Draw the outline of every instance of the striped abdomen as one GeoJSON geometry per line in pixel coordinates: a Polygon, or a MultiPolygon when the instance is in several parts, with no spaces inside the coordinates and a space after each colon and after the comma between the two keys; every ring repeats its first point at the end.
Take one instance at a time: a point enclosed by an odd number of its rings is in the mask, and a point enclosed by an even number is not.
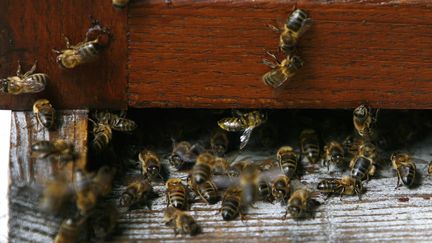
{"type": "Polygon", "coordinates": [[[246,128],[245,125],[240,118],[236,118],[230,117],[232,118],[225,118],[218,121],[218,125],[223,129],[227,131],[233,132],[240,131],[244,130],[246,128]]]}
{"type": "Polygon", "coordinates": [[[227,195],[222,202],[221,211],[222,216],[223,220],[231,220],[235,218],[239,214],[240,210],[240,201],[238,196],[234,195],[227,195]]]}
{"type": "Polygon", "coordinates": [[[199,164],[195,164],[192,170],[192,175],[193,179],[196,184],[201,184],[209,180],[209,179],[211,175],[211,168],[208,164],[200,163],[199,164]]]}
{"type": "Polygon", "coordinates": [[[43,126],[47,128],[51,128],[54,126],[55,120],[55,109],[50,106],[43,106],[39,108],[39,112],[36,115],[37,119],[43,126]]]}
{"type": "Polygon", "coordinates": [[[200,193],[205,200],[210,204],[212,204],[217,203],[217,202],[219,199],[217,191],[214,185],[211,181],[206,181],[206,182],[200,185],[199,187],[200,193]]]}
{"type": "Polygon", "coordinates": [[[414,164],[410,163],[411,164],[408,164],[401,166],[398,167],[398,170],[400,178],[404,184],[404,185],[409,186],[413,185],[413,184],[415,180],[416,172],[416,168],[414,164]]]}
{"type": "Polygon", "coordinates": [[[40,92],[44,90],[48,80],[48,76],[45,74],[41,73],[37,73],[29,76],[24,80],[23,85],[21,92],[22,93],[36,93],[40,92]]]}
{"type": "Polygon", "coordinates": [[[281,168],[283,172],[287,177],[291,178],[295,177],[296,174],[298,161],[296,156],[292,153],[288,153],[281,155],[281,157],[279,163],[281,168]]]}
{"type": "Polygon", "coordinates": [[[112,129],[117,131],[128,132],[135,130],[137,127],[136,123],[133,121],[128,119],[117,117],[116,117],[109,120],[109,124],[110,124],[112,129]]]}
{"type": "Polygon", "coordinates": [[[366,178],[372,165],[372,161],[364,157],[360,156],[359,158],[358,156],[353,167],[351,171],[351,175],[356,179],[362,180],[366,178]]]}
{"type": "Polygon", "coordinates": [[[310,163],[316,163],[319,159],[320,151],[319,144],[316,142],[318,141],[310,140],[305,140],[301,145],[302,154],[306,156],[306,157],[310,163]]]}
{"type": "Polygon", "coordinates": [[[279,67],[274,69],[273,69],[263,75],[262,79],[264,83],[265,84],[274,88],[276,88],[280,86],[286,81],[287,81],[290,76],[285,73],[282,68],[283,67],[279,67]]]}
{"type": "Polygon", "coordinates": [[[84,63],[89,62],[95,60],[98,56],[102,48],[97,42],[93,41],[92,42],[88,42],[84,43],[77,49],[77,53],[80,58],[80,63],[84,63]]]}
{"type": "Polygon", "coordinates": [[[317,186],[317,190],[324,193],[334,193],[338,192],[341,188],[340,189],[339,183],[335,182],[337,181],[333,179],[325,179],[321,181],[320,181],[317,186]]]}
{"type": "Polygon", "coordinates": [[[287,28],[294,32],[298,32],[303,25],[303,23],[308,17],[308,16],[304,11],[300,9],[296,9],[289,17],[287,20],[286,24],[287,28]]]}
{"type": "Polygon", "coordinates": [[[178,186],[168,191],[168,203],[172,206],[180,210],[185,209],[186,203],[186,189],[183,187],[185,186],[178,186]]]}
{"type": "Polygon", "coordinates": [[[100,152],[104,150],[105,148],[110,142],[112,138],[112,133],[111,129],[108,125],[100,124],[101,123],[97,124],[93,130],[94,136],[93,140],[92,141],[92,147],[95,152],[100,152]]]}
{"type": "Polygon", "coordinates": [[[258,193],[260,200],[267,201],[272,201],[271,186],[266,181],[262,180],[258,182],[258,193]]]}

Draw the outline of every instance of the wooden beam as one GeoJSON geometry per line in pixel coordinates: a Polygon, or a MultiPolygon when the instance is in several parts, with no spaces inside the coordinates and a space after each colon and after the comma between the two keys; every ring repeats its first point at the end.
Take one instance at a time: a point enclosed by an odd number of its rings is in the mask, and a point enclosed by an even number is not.
{"type": "Polygon", "coordinates": [[[265,56],[265,50],[276,50],[278,43],[278,35],[272,32],[266,25],[285,21],[295,1],[227,1],[223,0],[209,1],[172,1],[168,3],[152,0],[131,2],[128,21],[130,33],[129,48],[130,81],[128,95],[130,106],[139,108],[152,107],[234,108],[352,108],[365,101],[374,107],[389,108],[432,108],[432,47],[432,5],[427,1],[344,1],[299,1],[297,6],[307,11],[314,22],[312,27],[300,42],[299,55],[305,60],[305,65],[294,79],[279,89],[273,90],[262,83],[261,76],[270,69],[260,62],[265,56]]]}

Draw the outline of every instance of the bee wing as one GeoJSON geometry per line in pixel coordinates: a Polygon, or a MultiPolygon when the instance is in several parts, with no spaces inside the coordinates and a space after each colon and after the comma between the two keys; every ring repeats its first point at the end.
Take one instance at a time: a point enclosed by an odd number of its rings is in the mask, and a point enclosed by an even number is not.
{"type": "Polygon", "coordinates": [[[251,135],[254,128],[255,127],[251,126],[245,129],[240,137],[240,150],[242,150],[247,144],[249,140],[251,135]]]}
{"type": "Polygon", "coordinates": [[[428,171],[429,163],[428,161],[422,159],[416,158],[412,158],[412,160],[416,165],[417,169],[420,171],[426,172],[428,171]]]}

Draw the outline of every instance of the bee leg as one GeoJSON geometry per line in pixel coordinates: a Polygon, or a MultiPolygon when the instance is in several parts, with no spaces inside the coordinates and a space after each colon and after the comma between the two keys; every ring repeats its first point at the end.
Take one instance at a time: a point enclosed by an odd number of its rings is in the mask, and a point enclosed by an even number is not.
{"type": "Polygon", "coordinates": [[[279,64],[281,63],[279,61],[275,54],[270,52],[271,51],[266,51],[267,56],[268,55],[273,59],[279,64]]]}
{"type": "Polygon", "coordinates": [[[280,33],[281,31],[279,28],[273,25],[269,24],[267,24],[267,27],[271,29],[272,31],[276,33],[280,33]]]}
{"type": "Polygon", "coordinates": [[[277,67],[277,63],[276,65],[275,63],[270,61],[266,59],[263,59],[262,62],[263,64],[270,67],[271,69],[275,69],[277,67]]]}
{"type": "Polygon", "coordinates": [[[68,38],[68,37],[65,36],[64,39],[65,37],[66,47],[67,48],[69,49],[71,47],[70,42],[68,38]]]}
{"type": "Polygon", "coordinates": [[[21,65],[19,60],[18,62],[18,66],[16,74],[17,76],[21,76],[21,65]]]}
{"type": "Polygon", "coordinates": [[[240,219],[242,222],[242,223],[246,223],[243,221],[246,221],[248,219],[246,215],[244,213],[240,212],[239,211],[240,219]]]}
{"type": "Polygon", "coordinates": [[[282,218],[282,220],[286,220],[288,213],[288,208],[285,212],[285,213],[282,218]]]}
{"type": "Polygon", "coordinates": [[[24,74],[25,78],[26,77],[32,74],[36,69],[37,65],[37,61],[36,59],[32,67],[29,71],[24,74]]]}
{"type": "Polygon", "coordinates": [[[340,201],[342,201],[342,197],[343,197],[345,191],[345,187],[343,187],[340,193],[340,201]]]}
{"type": "Polygon", "coordinates": [[[400,175],[398,171],[397,180],[397,184],[395,188],[395,190],[399,188],[401,186],[400,179],[400,175]]]}

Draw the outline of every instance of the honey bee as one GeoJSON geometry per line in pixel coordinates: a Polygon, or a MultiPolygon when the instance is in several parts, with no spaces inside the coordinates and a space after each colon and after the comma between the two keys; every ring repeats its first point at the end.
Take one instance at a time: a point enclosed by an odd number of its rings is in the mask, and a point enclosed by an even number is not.
{"type": "Polygon", "coordinates": [[[358,152],[356,156],[350,161],[351,175],[352,177],[359,180],[365,180],[363,179],[369,180],[369,176],[374,176],[376,171],[375,163],[376,155],[376,146],[369,142],[365,142],[359,146],[358,152]]]}
{"type": "Polygon", "coordinates": [[[54,127],[55,121],[55,110],[47,99],[38,99],[33,105],[33,112],[38,122],[39,123],[46,128],[50,129],[54,127]]]}
{"type": "Polygon", "coordinates": [[[343,142],[343,148],[346,153],[351,156],[355,156],[357,153],[360,145],[364,143],[365,142],[364,139],[358,138],[354,138],[354,137],[350,135],[351,136],[347,136],[343,142]]]}
{"type": "Polygon", "coordinates": [[[216,186],[212,180],[208,180],[201,184],[195,184],[189,175],[188,180],[188,184],[191,189],[197,194],[201,197],[200,198],[208,204],[213,204],[217,203],[219,199],[218,190],[216,186]]]}
{"type": "Polygon", "coordinates": [[[243,149],[245,147],[249,140],[253,130],[257,127],[264,123],[267,119],[265,114],[258,111],[251,111],[253,112],[241,113],[238,117],[234,117],[224,118],[218,121],[219,127],[227,131],[234,132],[238,132],[242,131],[242,134],[240,138],[240,149],[243,149]]]}
{"type": "Polygon", "coordinates": [[[242,171],[240,175],[240,185],[242,189],[243,195],[243,199],[245,204],[250,204],[254,203],[258,196],[258,184],[260,180],[260,176],[261,172],[254,164],[249,164],[249,165],[245,167],[242,171]]]}
{"type": "Polygon", "coordinates": [[[115,8],[122,9],[126,7],[129,2],[129,0],[112,0],[112,3],[115,8]]]}
{"type": "Polygon", "coordinates": [[[111,142],[112,138],[112,131],[110,126],[102,123],[97,123],[89,119],[89,120],[93,122],[93,139],[91,143],[91,146],[93,150],[97,153],[99,153],[103,151],[108,145],[111,142]]]}
{"type": "Polygon", "coordinates": [[[89,222],[89,227],[95,238],[99,240],[98,242],[108,237],[114,230],[117,224],[118,216],[119,218],[119,213],[117,209],[114,204],[110,203],[104,203],[103,205],[95,208],[90,215],[88,220],[89,222]]]}
{"type": "Polygon", "coordinates": [[[288,212],[289,212],[294,219],[298,219],[303,218],[310,216],[312,212],[311,212],[315,205],[313,198],[312,192],[306,189],[299,189],[295,191],[294,192],[288,202],[287,212],[286,213],[284,217],[285,218],[288,212]]]}
{"type": "Polygon", "coordinates": [[[370,108],[364,105],[359,105],[353,112],[353,121],[355,129],[357,132],[361,137],[370,137],[373,135],[372,126],[371,128],[372,123],[376,121],[376,114],[374,118],[372,115],[372,112],[370,108]]]}
{"type": "Polygon", "coordinates": [[[342,195],[354,195],[354,194],[358,195],[359,199],[361,199],[361,194],[363,190],[363,186],[360,180],[354,178],[350,176],[345,176],[340,179],[333,178],[329,179],[325,179],[320,181],[317,186],[318,190],[324,193],[331,194],[335,193],[340,195],[342,198],[342,195]]]}
{"type": "Polygon", "coordinates": [[[289,178],[294,178],[296,175],[298,163],[298,159],[299,160],[298,156],[294,151],[292,147],[288,146],[282,146],[277,152],[277,159],[279,163],[279,165],[283,173],[289,178]]]}
{"type": "Polygon", "coordinates": [[[80,216],[82,217],[74,218],[68,218],[64,220],[60,226],[60,227],[57,234],[54,239],[54,243],[74,243],[79,241],[80,235],[83,229],[85,229],[87,223],[87,219],[88,218],[80,216]]]}
{"type": "Polygon", "coordinates": [[[193,167],[191,173],[193,182],[198,185],[203,183],[207,181],[211,178],[212,174],[212,168],[214,161],[215,157],[211,154],[207,152],[200,154],[197,158],[196,163],[193,167]]]}
{"type": "Polygon", "coordinates": [[[411,156],[405,153],[393,153],[390,158],[392,162],[393,169],[396,170],[398,179],[397,180],[397,184],[396,188],[400,187],[401,185],[400,181],[402,181],[402,183],[408,187],[412,186],[414,184],[416,177],[416,165],[412,159],[411,156]]]}
{"type": "Polygon", "coordinates": [[[241,188],[239,187],[229,187],[225,192],[222,201],[221,209],[220,210],[223,220],[227,220],[226,221],[235,219],[240,214],[242,221],[244,217],[243,214],[243,209],[244,205],[243,200],[243,193],[241,188]]]}
{"type": "Polygon", "coordinates": [[[152,180],[158,177],[162,179],[164,179],[163,178],[160,173],[161,173],[161,166],[159,157],[152,151],[148,150],[144,150],[140,152],[138,157],[141,164],[141,169],[143,174],[147,175],[152,180]]]}
{"type": "Polygon", "coordinates": [[[120,200],[120,206],[128,208],[134,205],[141,204],[145,204],[150,209],[150,199],[156,196],[156,195],[150,182],[142,177],[138,177],[131,181],[124,192],[122,194],[120,200]]]}
{"type": "Polygon", "coordinates": [[[44,188],[42,197],[39,203],[39,207],[42,211],[47,212],[51,212],[55,213],[59,212],[67,201],[71,198],[72,194],[72,189],[67,182],[65,178],[61,177],[52,180],[48,180],[44,188]]]}
{"type": "Polygon", "coordinates": [[[341,144],[335,141],[329,141],[324,147],[324,158],[323,163],[325,167],[326,165],[328,170],[329,168],[331,163],[339,166],[343,165],[345,153],[344,148],[341,144]]]}
{"type": "Polygon", "coordinates": [[[215,157],[212,168],[212,173],[215,174],[227,174],[228,176],[228,171],[230,166],[230,162],[228,162],[228,160],[222,157],[215,157]]]}
{"type": "Polygon", "coordinates": [[[301,132],[300,137],[300,142],[301,152],[304,157],[305,155],[309,163],[317,163],[320,157],[320,145],[318,136],[315,130],[310,129],[306,129],[301,132]]]}
{"type": "Polygon", "coordinates": [[[129,132],[135,130],[137,127],[137,125],[133,120],[127,119],[118,115],[108,112],[100,112],[100,111],[94,113],[94,117],[101,123],[106,124],[110,126],[112,130],[123,132],[129,132]]]}
{"type": "Polygon", "coordinates": [[[188,201],[188,194],[187,189],[179,178],[171,178],[167,180],[166,185],[167,192],[166,194],[168,205],[168,206],[172,206],[178,209],[183,210],[187,208],[188,201]]]}
{"type": "Polygon", "coordinates": [[[298,70],[302,68],[304,63],[300,57],[295,55],[287,57],[280,62],[274,54],[267,52],[268,55],[274,59],[274,62],[267,59],[263,59],[263,63],[273,69],[263,75],[262,79],[265,85],[270,86],[274,88],[278,88],[288,80],[294,76],[298,71],[298,70]]]}
{"type": "Polygon", "coordinates": [[[74,173],[73,183],[76,195],[76,205],[82,215],[86,215],[93,209],[96,204],[98,195],[92,186],[91,180],[90,176],[80,169],[76,169],[74,173]]]}
{"type": "Polygon", "coordinates": [[[77,155],[74,150],[73,144],[68,143],[61,139],[57,139],[59,140],[51,141],[46,141],[46,140],[35,142],[32,146],[32,152],[39,158],[43,158],[43,159],[52,157],[56,157],[58,158],[60,162],[65,163],[69,161],[75,160],[77,157],[77,155]]]}
{"type": "Polygon", "coordinates": [[[291,191],[290,178],[285,175],[281,175],[276,178],[272,181],[272,196],[277,200],[282,202],[282,203],[287,201],[290,196],[291,191]]]}
{"type": "Polygon", "coordinates": [[[308,17],[307,13],[301,9],[295,9],[290,15],[287,20],[282,30],[281,30],[274,26],[270,25],[268,26],[277,33],[281,32],[280,37],[279,44],[279,48],[283,51],[288,55],[293,52],[299,40],[303,35],[310,27],[312,23],[312,19],[308,17]]]}
{"type": "Polygon", "coordinates": [[[223,156],[226,152],[228,149],[229,141],[227,137],[226,133],[222,132],[217,132],[211,137],[210,142],[212,152],[217,156],[223,156]]]}
{"type": "Polygon", "coordinates": [[[8,94],[17,95],[27,93],[38,93],[44,90],[48,81],[48,75],[43,73],[34,73],[37,66],[37,62],[35,62],[31,69],[27,72],[25,74],[21,74],[21,66],[18,62],[18,68],[15,76],[8,77],[0,80],[1,86],[1,91],[8,94]]]}
{"type": "Polygon", "coordinates": [[[96,174],[92,179],[91,183],[94,191],[97,192],[98,196],[105,196],[109,194],[112,190],[112,183],[117,171],[114,167],[106,166],[107,165],[100,167],[96,174]]]}
{"type": "Polygon", "coordinates": [[[259,200],[265,201],[268,202],[273,202],[272,188],[270,184],[266,181],[264,180],[260,180],[258,183],[257,189],[258,191],[258,196],[259,200]]]}
{"type": "Polygon", "coordinates": [[[198,145],[191,145],[189,142],[185,141],[176,144],[174,140],[173,142],[173,150],[171,154],[168,159],[170,164],[178,170],[179,170],[189,166],[186,165],[193,165],[193,162],[194,164],[199,153],[203,151],[203,149],[198,145]]]}
{"type": "Polygon", "coordinates": [[[193,217],[186,213],[182,211],[172,207],[169,207],[165,210],[164,215],[164,221],[166,225],[170,225],[174,226],[174,232],[177,236],[178,233],[184,234],[188,234],[192,236],[197,234],[201,231],[199,226],[193,218],[193,217]]]}

